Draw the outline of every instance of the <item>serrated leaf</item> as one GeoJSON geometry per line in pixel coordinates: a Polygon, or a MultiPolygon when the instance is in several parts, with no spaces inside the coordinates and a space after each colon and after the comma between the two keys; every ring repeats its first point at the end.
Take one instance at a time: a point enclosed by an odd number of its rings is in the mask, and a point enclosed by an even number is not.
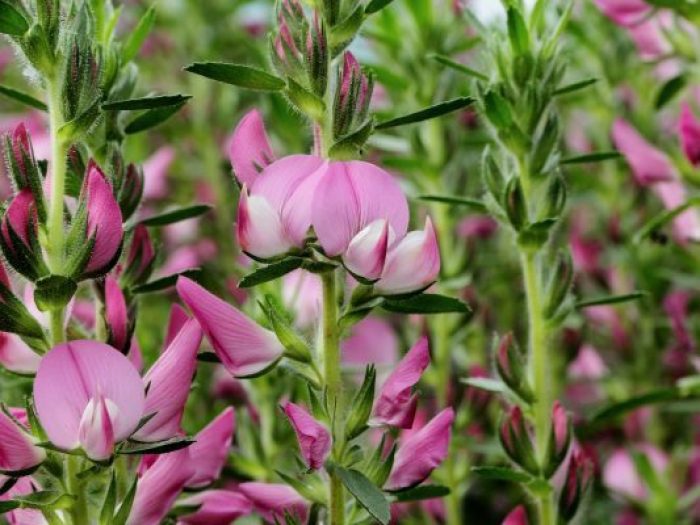
{"type": "Polygon", "coordinates": [[[120,110],[127,111],[152,109],[172,106],[184,103],[192,97],[189,95],[175,94],[177,95],[163,95],[130,99],[123,100],[111,101],[102,104],[101,108],[104,110],[120,110]]]}
{"type": "Polygon", "coordinates": [[[377,487],[359,471],[352,469],[348,469],[338,466],[333,466],[332,470],[341,480],[343,484],[365,510],[383,525],[387,525],[391,519],[390,508],[389,504],[381,490],[377,487]]]}
{"type": "Polygon", "coordinates": [[[126,64],[135,58],[149,34],[155,22],[155,10],[152,5],[141,18],[137,24],[130,32],[124,44],[122,51],[122,62],[126,64]]]}
{"type": "Polygon", "coordinates": [[[47,105],[43,102],[23,92],[7,86],[0,85],[0,94],[26,105],[42,111],[47,111],[48,109],[47,105]]]}
{"type": "Polygon", "coordinates": [[[0,0],[0,33],[16,36],[22,36],[29,30],[29,23],[21,12],[8,2],[4,0],[0,0]]]}
{"type": "Polygon", "coordinates": [[[174,274],[168,275],[145,284],[136,287],[131,290],[133,294],[138,294],[151,293],[161,291],[171,287],[175,285],[179,276],[183,275],[184,276],[196,279],[203,271],[199,268],[193,268],[174,274]]]}
{"type": "Polygon", "coordinates": [[[591,419],[591,423],[597,423],[609,420],[625,414],[640,407],[677,400],[681,398],[679,389],[674,387],[667,387],[658,389],[611,404],[594,413],[591,419]]]}
{"type": "Polygon", "coordinates": [[[278,262],[272,263],[256,270],[244,277],[239,283],[239,287],[244,288],[249,288],[276,279],[301,267],[304,261],[298,257],[290,257],[278,262]]]}
{"type": "Polygon", "coordinates": [[[397,501],[401,502],[418,501],[428,499],[445,497],[450,494],[450,490],[448,487],[437,485],[421,485],[406,490],[395,493],[397,501]]]}
{"type": "Polygon", "coordinates": [[[186,71],[221,82],[249,89],[269,91],[276,91],[284,89],[286,85],[284,80],[276,76],[259,69],[244,65],[218,62],[201,62],[192,64],[184,68],[186,71]]]}
{"type": "Polygon", "coordinates": [[[211,206],[204,204],[195,205],[172,210],[141,220],[140,224],[151,227],[158,226],[164,226],[200,216],[210,211],[211,206]]]}
{"type": "Polygon", "coordinates": [[[474,199],[437,195],[422,195],[417,198],[422,201],[435,202],[458,206],[468,207],[480,212],[487,212],[487,206],[481,201],[474,199]]]}
{"type": "Polygon", "coordinates": [[[561,159],[560,164],[566,165],[573,164],[584,164],[593,163],[616,159],[620,158],[622,155],[617,151],[609,151],[605,152],[598,152],[561,159]]]}
{"type": "Polygon", "coordinates": [[[386,129],[404,125],[411,124],[439,117],[464,108],[469,106],[474,103],[474,99],[470,97],[459,97],[451,100],[439,103],[410,114],[394,118],[376,125],[374,129],[386,129]]]}
{"type": "Polygon", "coordinates": [[[175,437],[170,439],[151,443],[130,441],[125,444],[118,452],[118,454],[127,455],[158,454],[166,453],[178,450],[189,446],[196,441],[193,437],[175,437]]]}
{"type": "Polygon", "coordinates": [[[454,298],[437,294],[425,294],[426,293],[400,300],[387,297],[381,305],[382,308],[390,312],[408,314],[431,314],[456,313],[467,314],[471,312],[469,306],[461,300],[454,298]]]}
{"type": "Polygon", "coordinates": [[[478,79],[486,82],[490,79],[488,76],[465,65],[455,61],[443,55],[432,55],[431,59],[432,58],[439,63],[454,70],[464,74],[478,79]]]}
{"type": "Polygon", "coordinates": [[[647,292],[641,291],[636,291],[628,294],[612,295],[591,299],[587,299],[577,302],[575,306],[580,309],[594,306],[610,304],[615,304],[637,300],[641,299],[647,295],[647,292]]]}
{"type": "Polygon", "coordinates": [[[135,118],[126,126],[124,130],[126,134],[135,134],[152,128],[166,121],[181,109],[187,102],[181,102],[181,103],[170,106],[151,109],[141,114],[135,118]]]}

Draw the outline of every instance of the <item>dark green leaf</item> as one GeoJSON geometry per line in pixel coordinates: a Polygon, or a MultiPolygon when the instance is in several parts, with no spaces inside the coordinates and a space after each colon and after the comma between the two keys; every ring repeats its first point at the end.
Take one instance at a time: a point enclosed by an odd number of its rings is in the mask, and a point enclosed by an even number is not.
{"type": "Polygon", "coordinates": [[[483,81],[487,81],[489,80],[488,76],[484,74],[442,55],[434,55],[430,58],[432,58],[439,63],[445,66],[464,74],[478,79],[483,81]]]}
{"type": "Polygon", "coordinates": [[[668,387],[659,389],[629,398],[623,401],[617,402],[605,407],[598,411],[592,416],[591,421],[595,423],[609,420],[630,412],[640,407],[680,399],[681,396],[678,388],[668,387]]]}
{"type": "Polygon", "coordinates": [[[142,294],[162,291],[175,285],[179,276],[183,275],[191,278],[195,278],[201,274],[202,270],[199,268],[193,268],[188,270],[185,270],[179,273],[166,276],[136,287],[131,290],[133,294],[142,294]]]}
{"type": "Polygon", "coordinates": [[[384,525],[388,524],[391,518],[390,510],[390,506],[383,493],[368,479],[363,474],[356,470],[352,469],[347,469],[337,466],[333,466],[331,471],[339,476],[343,484],[369,514],[384,525]]]}
{"type": "Polygon", "coordinates": [[[289,257],[281,261],[270,264],[258,269],[247,275],[239,282],[239,287],[244,288],[248,288],[276,279],[288,273],[301,267],[304,261],[300,258],[296,257],[289,257]]]}
{"type": "Polygon", "coordinates": [[[655,102],[655,108],[660,109],[673,99],[685,86],[687,82],[687,79],[684,73],[668,80],[661,88],[658,93],[655,102]]]}
{"type": "Polygon", "coordinates": [[[123,110],[127,111],[138,110],[143,110],[174,106],[185,102],[192,97],[189,95],[176,94],[178,95],[164,95],[131,99],[106,102],[100,107],[104,110],[123,110]]]}
{"type": "Polygon", "coordinates": [[[460,197],[456,197],[436,195],[421,195],[417,199],[425,201],[442,203],[452,205],[468,207],[472,208],[477,211],[482,212],[488,211],[486,205],[482,202],[478,200],[460,197]]]}
{"type": "Polygon", "coordinates": [[[25,93],[6,86],[0,85],[0,94],[26,105],[46,112],[48,109],[45,103],[25,93]]]}
{"type": "Polygon", "coordinates": [[[509,467],[480,466],[476,467],[472,467],[471,472],[483,478],[509,481],[520,484],[529,482],[533,479],[530,475],[524,472],[515,470],[509,467]]]}
{"type": "Polygon", "coordinates": [[[448,487],[436,485],[422,485],[415,487],[396,493],[396,498],[398,502],[416,501],[428,499],[444,497],[451,493],[448,487]]]}
{"type": "Polygon", "coordinates": [[[596,83],[600,79],[594,78],[591,78],[572,83],[561,87],[555,90],[553,94],[555,96],[567,94],[581,90],[586,88],[596,83]]]}
{"type": "Polygon", "coordinates": [[[152,227],[155,226],[164,226],[203,215],[211,209],[211,206],[203,204],[202,204],[180,208],[165,212],[161,214],[147,218],[141,221],[141,224],[152,227]]]}
{"type": "Polygon", "coordinates": [[[21,12],[14,7],[11,3],[4,0],[0,0],[0,33],[16,36],[20,36],[25,34],[29,28],[29,24],[21,12]]]}
{"type": "Polygon", "coordinates": [[[439,103],[429,107],[407,115],[402,116],[377,124],[374,129],[385,129],[420,122],[442,116],[461,109],[473,104],[474,99],[470,97],[461,97],[439,103]]]}
{"type": "Polygon", "coordinates": [[[514,7],[510,7],[507,11],[507,22],[508,34],[511,44],[512,49],[516,55],[523,55],[529,51],[530,43],[530,39],[526,23],[520,11],[514,7]]]}
{"type": "Polygon", "coordinates": [[[136,117],[126,126],[124,130],[126,134],[133,134],[141,132],[156,126],[164,122],[180,110],[184,106],[186,102],[182,102],[172,106],[170,106],[152,109],[145,112],[136,117]]]}
{"type": "Polygon", "coordinates": [[[155,10],[152,5],[141,18],[137,24],[129,33],[122,50],[122,62],[125,64],[129,62],[137,55],[153,26],[155,21],[155,10]]]}
{"type": "Polygon", "coordinates": [[[631,293],[618,295],[613,295],[590,299],[583,300],[576,303],[577,309],[600,305],[614,304],[638,300],[646,296],[648,292],[640,291],[636,291],[631,293]]]}
{"type": "Polygon", "coordinates": [[[382,308],[390,312],[407,314],[430,314],[455,313],[468,314],[471,310],[467,304],[455,298],[450,297],[437,294],[421,294],[403,300],[393,299],[388,296],[381,305],[382,308]]]}
{"type": "Polygon", "coordinates": [[[113,519],[113,525],[125,525],[129,516],[134,501],[139,477],[135,476],[134,477],[133,481],[118,510],[113,519]]]}
{"type": "Polygon", "coordinates": [[[190,437],[175,437],[170,439],[162,441],[149,443],[129,441],[118,451],[119,454],[126,455],[157,454],[162,454],[178,450],[189,446],[197,440],[190,437]]]}
{"type": "Polygon", "coordinates": [[[201,63],[193,63],[185,68],[186,71],[222,82],[249,89],[260,90],[276,91],[284,89],[287,86],[284,80],[267,72],[248,66],[235,64],[216,62],[203,62],[201,63]]]}
{"type": "Polygon", "coordinates": [[[496,393],[502,393],[507,391],[506,385],[500,381],[495,379],[480,377],[468,377],[460,380],[461,383],[472,387],[496,393]]]}
{"type": "Polygon", "coordinates": [[[385,7],[390,4],[394,0],[371,0],[365,9],[365,14],[372,14],[377,12],[385,7]]]}
{"type": "Polygon", "coordinates": [[[112,473],[100,514],[99,519],[99,525],[111,525],[113,520],[114,510],[116,505],[117,487],[115,472],[112,473]]]}
{"type": "Polygon", "coordinates": [[[559,162],[564,165],[571,164],[583,164],[599,162],[613,159],[617,159],[621,157],[621,154],[617,151],[609,151],[607,152],[597,152],[563,159],[559,162]]]}

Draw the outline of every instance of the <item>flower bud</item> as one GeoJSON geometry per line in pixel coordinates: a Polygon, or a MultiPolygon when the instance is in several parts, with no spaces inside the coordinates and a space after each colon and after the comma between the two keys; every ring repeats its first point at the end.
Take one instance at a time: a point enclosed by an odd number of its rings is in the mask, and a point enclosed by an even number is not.
{"type": "Polygon", "coordinates": [[[296,434],[301,452],[304,459],[310,469],[315,470],[321,468],[331,449],[331,436],[328,430],[311,416],[308,412],[301,407],[293,403],[288,402],[284,405],[283,409],[293,427],[296,434]]]}
{"type": "Polygon", "coordinates": [[[36,7],[37,19],[43,30],[51,49],[55,49],[58,41],[60,18],[60,0],[36,0],[36,7]]]}
{"type": "Polygon", "coordinates": [[[351,411],[345,426],[347,440],[351,440],[363,433],[368,427],[367,423],[372,410],[376,378],[376,369],[371,365],[367,367],[362,385],[355,395],[351,404],[351,411]]]}
{"type": "Polygon", "coordinates": [[[128,310],[125,298],[117,280],[109,274],[104,281],[104,314],[108,335],[107,343],[126,355],[128,353],[132,334],[134,326],[129,320],[128,310]]]}
{"type": "Polygon", "coordinates": [[[144,188],[144,176],[142,168],[138,167],[133,164],[129,164],[125,172],[117,197],[124,222],[131,217],[138,207],[142,199],[144,188]]]}
{"type": "Polygon", "coordinates": [[[43,200],[42,181],[38,165],[35,158],[30,136],[29,135],[24,124],[20,123],[11,134],[8,134],[5,139],[5,152],[10,173],[14,181],[17,190],[30,189],[33,195],[37,208],[37,212],[41,220],[45,220],[45,208],[43,200]]]}
{"type": "Polygon", "coordinates": [[[363,123],[366,117],[368,110],[373,88],[373,78],[365,75],[355,57],[349,52],[345,52],[343,59],[343,66],[339,73],[334,103],[333,122],[334,137],[341,137],[353,131],[355,127],[363,123]]]}
{"type": "Polygon", "coordinates": [[[592,485],[593,471],[593,466],[590,460],[583,451],[577,449],[573,453],[570,459],[565,481],[559,500],[559,513],[564,522],[568,522],[574,518],[588,489],[592,485]]]}
{"type": "Polygon", "coordinates": [[[7,262],[17,271],[31,281],[35,281],[48,273],[42,254],[41,248],[38,241],[38,219],[37,208],[33,194],[29,189],[24,189],[15,195],[6,211],[0,226],[0,243],[7,262]]]}
{"type": "Polygon", "coordinates": [[[532,403],[535,397],[528,380],[525,365],[524,357],[519,349],[513,340],[513,334],[510,332],[503,336],[497,348],[496,365],[499,376],[506,385],[522,399],[528,403],[532,403]]]}
{"type": "Polygon", "coordinates": [[[308,30],[306,40],[305,58],[308,77],[314,93],[319,96],[323,96],[326,91],[328,80],[328,43],[325,28],[317,13],[314,13],[314,19],[308,30]]]}
{"type": "Polygon", "coordinates": [[[520,181],[517,177],[513,177],[507,183],[504,196],[504,208],[511,224],[516,231],[520,231],[525,227],[529,220],[527,206],[520,181]]]}
{"type": "Polygon", "coordinates": [[[543,316],[547,319],[553,318],[566,299],[571,287],[573,281],[574,273],[573,262],[569,252],[559,254],[556,267],[550,278],[547,288],[545,305],[543,309],[543,316]]]}
{"type": "Polygon", "coordinates": [[[71,133],[84,132],[90,129],[99,115],[99,94],[98,81],[100,70],[93,53],[86,45],[79,41],[77,36],[70,46],[70,51],[67,58],[63,90],[63,110],[66,120],[72,124],[71,133]]]}
{"type": "Polygon", "coordinates": [[[153,244],[147,227],[141,224],[134,228],[130,243],[122,280],[127,285],[134,286],[145,283],[151,275],[156,256],[153,244]]]}
{"type": "Polygon", "coordinates": [[[511,408],[502,421],[499,432],[499,436],[501,444],[504,450],[513,461],[527,471],[534,475],[538,475],[540,470],[536,458],[533,444],[529,433],[527,429],[522,410],[516,405],[511,408]]]}
{"type": "Polygon", "coordinates": [[[552,179],[548,187],[546,195],[545,205],[541,215],[541,219],[558,219],[561,215],[564,209],[566,203],[567,197],[566,187],[562,177],[559,175],[555,175],[552,179]]]}
{"type": "Polygon", "coordinates": [[[15,473],[19,476],[27,474],[43,462],[46,457],[45,450],[36,446],[36,441],[16,418],[3,410],[0,414],[0,472],[7,474],[15,473]]]}
{"type": "Polygon", "coordinates": [[[684,154],[691,164],[697,168],[700,164],[700,122],[697,118],[688,104],[683,104],[679,122],[679,129],[681,142],[684,154]]]}
{"type": "Polygon", "coordinates": [[[387,219],[380,219],[373,222],[362,230],[352,239],[343,257],[344,266],[355,276],[370,282],[375,281],[381,277],[387,255],[389,236],[389,227],[387,219]]]}
{"type": "Polygon", "coordinates": [[[278,33],[271,42],[273,64],[279,74],[295,78],[300,77],[303,72],[303,57],[296,42],[289,25],[285,19],[279,21],[278,33]]]}
{"type": "Polygon", "coordinates": [[[545,477],[550,477],[555,473],[566,457],[571,441],[571,425],[569,417],[559,401],[555,401],[552,410],[552,421],[548,446],[547,460],[543,469],[545,477]]]}
{"type": "Polygon", "coordinates": [[[528,515],[526,509],[523,505],[519,505],[508,514],[504,520],[501,525],[529,525],[528,515]]]}
{"type": "Polygon", "coordinates": [[[483,181],[484,185],[496,202],[500,204],[504,188],[504,177],[489,147],[486,147],[482,158],[482,164],[481,168],[483,181]]]}

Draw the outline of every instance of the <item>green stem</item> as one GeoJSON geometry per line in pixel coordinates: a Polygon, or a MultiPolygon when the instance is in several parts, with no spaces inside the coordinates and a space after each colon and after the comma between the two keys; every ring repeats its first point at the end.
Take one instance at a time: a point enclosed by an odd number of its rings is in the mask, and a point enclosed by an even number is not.
{"type": "Polygon", "coordinates": [[[64,468],[67,492],[76,498],[74,504],[70,507],[69,514],[72,525],[84,525],[89,523],[86,502],[82,494],[83,490],[78,476],[80,469],[80,458],[73,455],[66,455],[64,468]]]}
{"type": "MultiPolygon", "coordinates": [[[[339,462],[344,447],[343,428],[344,413],[341,370],[339,337],[337,323],[338,315],[336,297],[336,276],[334,271],[322,274],[323,296],[323,355],[325,384],[332,413],[333,459],[339,462]]],[[[344,494],[343,485],[339,477],[334,473],[330,473],[330,480],[329,501],[330,525],[344,525],[345,521],[344,494]]]]}

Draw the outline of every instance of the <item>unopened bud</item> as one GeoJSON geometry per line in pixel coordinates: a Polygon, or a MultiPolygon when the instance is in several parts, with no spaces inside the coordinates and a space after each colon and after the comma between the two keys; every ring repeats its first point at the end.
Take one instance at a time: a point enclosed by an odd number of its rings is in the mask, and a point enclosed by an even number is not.
{"type": "Polygon", "coordinates": [[[536,458],[533,444],[521,409],[516,405],[511,408],[504,418],[500,428],[499,435],[500,441],[503,448],[506,453],[514,462],[533,475],[538,475],[540,470],[536,458]]]}
{"type": "Polygon", "coordinates": [[[38,239],[38,219],[37,208],[33,194],[29,189],[23,189],[13,198],[3,217],[0,229],[0,243],[7,262],[17,271],[31,281],[35,281],[41,277],[48,274],[48,271],[42,257],[42,251],[38,239]]]}
{"type": "Polygon", "coordinates": [[[142,168],[138,167],[133,164],[129,164],[127,168],[118,193],[117,197],[124,221],[128,220],[137,209],[142,199],[144,188],[144,176],[142,168]]]}
{"type": "Polygon", "coordinates": [[[42,179],[38,165],[36,161],[30,137],[23,123],[20,123],[11,134],[7,135],[5,139],[5,152],[9,170],[17,190],[29,189],[34,197],[37,213],[41,221],[45,221],[46,215],[43,198],[42,179]]]}
{"type": "Polygon", "coordinates": [[[366,370],[363,383],[361,387],[354,397],[351,405],[350,414],[346,423],[346,436],[347,440],[351,440],[363,433],[368,427],[368,421],[373,407],[376,376],[376,369],[372,366],[368,366],[366,370]]]}
{"type": "Polygon", "coordinates": [[[552,410],[552,422],[549,440],[546,466],[542,467],[544,475],[549,478],[555,473],[566,457],[571,441],[571,427],[570,418],[562,406],[559,401],[555,401],[552,410]]]}
{"type": "Polygon", "coordinates": [[[482,158],[482,163],[481,167],[482,173],[482,177],[484,185],[496,202],[500,204],[504,189],[504,177],[494,157],[491,152],[488,146],[484,151],[482,158]]]}
{"type": "Polygon", "coordinates": [[[557,260],[556,267],[550,278],[547,288],[545,305],[543,311],[543,315],[546,319],[550,319],[554,317],[566,298],[572,285],[574,274],[574,268],[572,259],[569,253],[567,252],[559,255],[557,260]]]}
{"type": "Polygon", "coordinates": [[[60,0],[36,0],[36,8],[37,18],[39,23],[43,29],[48,43],[51,49],[55,50],[58,42],[60,18],[60,0]]]}
{"type": "Polygon", "coordinates": [[[541,219],[556,219],[560,217],[566,204],[567,196],[566,186],[561,175],[556,175],[549,184],[546,195],[545,205],[540,215],[541,219]]]}
{"type": "Polygon", "coordinates": [[[536,138],[532,147],[530,170],[533,175],[538,175],[548,172],[556,163],[556,157],[555,153],[559,140],[559,122],[556,113],[552,113],[547,119],[536,138]]]}
{"type": "Polygon", "coordinates": [[[498,345],[496,359],[497,370],[500,377],[505,384],[522,399],[528,403],[532,403],[535,398],[527,377],[524,357],[519,349],[513,340],[513,334],[510,332],[503,336],[498,345]]]}
{"type": "Polygon", "coordinates": [[[155,253],[153,244],[150,235],[146,226],[139,224],[134,228],[130,244],[124,271],[122,275],[122,282],[128,286],[134,286],[145,283],[151,275],[155,258],[155,253]]]}
{"type": "Polygon", "coordinates": [[[513,177],[507,183],[504,196],[504,208],[511,224],[516,231],[520,231],[528,224],[528,215],[527,206],[520,181],[517,177],[513,177]]]}
{"type": "Polygon", "coordinates": [[[350,52],[345,52],[343,59],[343,65],[339,73],[334,103],[333,124],[334,137],[341,137],[353,131],[356,126],[362,124],[367,114],[373,87],[373,79],[365,75],[356,59],[350,52]]]}
{"type": "Polygon", "coordinates": [[[565,523],[570,521],[574,518],[587,491],[592,484],[593,472],[593,467],[592,463],[581,450],[575,450],[571,455],[564,485],[562,489],[559,501],[559,513],[561,518],[565,523]]]}
{"type": "Polygon", "coordinates": [[[316,13],[313,22],[307,33],[305,58],[308,77],[314,93],[319,96],[323,96],[326,90],[328,81],[328,46],[325,28],[316,13]]]}

